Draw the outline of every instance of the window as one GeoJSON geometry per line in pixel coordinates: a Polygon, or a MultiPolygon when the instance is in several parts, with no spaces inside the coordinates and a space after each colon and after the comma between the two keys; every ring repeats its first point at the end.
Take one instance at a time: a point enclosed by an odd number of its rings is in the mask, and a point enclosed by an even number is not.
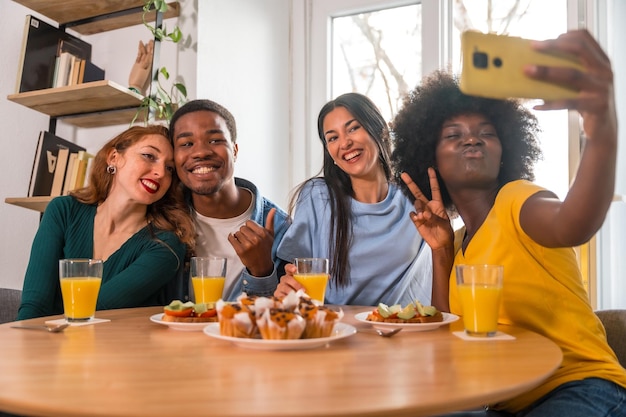
{"type": "Polygon", "coordinates": [[[392,119],[401,103],[402,97],[419,82],[421,75],[421,5],[416,4],[366,12],[332,18],[331,98],[347,92],[359,92],[371,98],[378,106],[386,120],[392,119]]]}
{"type": "MultiPolygon", "coordinates": [[[[462,31],[470,29],[540,40],[554,38],[567,30],[567,0],[555,0],[548,2],[540,0],[456,0],[453,12],[454,27],[453,32],[453,71],[460,71],[460,35],[462,31]]],[[[535,167],[536,182],[557,194],[562,199],[566,196],[569,184],[568,135],[568,111],[534,112],[542,129],[540,140],[544,158],[535,167]]],[[[536,103],[529,100],[527,107],[531,108],[536,103]]]]}
{"type": "MultiPolygon", "coordinates": [[[[294,180],[296,184],[303,179],[316,174],[322,166],[322,149],[318,139],[316,123],[319,110],[330,99],[345,92],[356,91],[368,95],[377,105],[387,120],[391,120],[401,98],[402,92],[415,86],[422,74],[421,68],[424,64],[422,46],[422,20],[426,20],[424,3],[417,0],[314,0],[307,3],[311,8],[303,12],[305,22],[311,26],[307,29],[305,46],[309,49],[306,80],[304,132],[306,144],[294,143],[294,180]],[[364,33],[377,33],[381,38],[368,39],[364,33]],[[374,53],[378,46],[382,47],[378,54],[374,53]],[[392,19],[401,20],[398,24],[392,19]],[[350,64],[345,63],[349,56],[350,64]],[[384,61],[389,59],[393,64],[384,61]],[[359,27],[365,21],[365,26],[359,27]]],[[[427,0],[432,5],[439,1],[427,0]]]]}
{"type": "MultiPolygon", "coordinates": [[[[313,175],[321,166],[321,150],[315,124],[320,107],[332,97],[347,91],[358,91],[371,97],[389,121],[396,110],[404,87],[396,81],[403,79],[410,90],[424,75],[436,68],[451,66],[457,72],[460,68],[460,32],[469,28],[534,39],[554,38],[574,26],[587,27],[603,39],[606,22],[618,26],[624,13],[619,0],[442,0],[310,0],[306,13],[308,43],[305,111],[303,132],[306,139],[303,152],[295,152],[294,167],[307,166],[295,176],[296,180],[313,175]],[[379,55],[373,53],[378,42],[397,68],[401,77],[390,75],[390,68],[379,55]],[[397,45],[386,43],[396,36],[409,36],[402,43],[403,54],[397,54],[397,45]],[[370,24],[369,30],[380,35],[369,41],[360,25],[364,20],[370,24]],[[399,13],[402,18],[394,17],[399,23],[387,28],[386,17],[399,13]],[[605,10],[607,4],[613,8],[615,16],[605,10]],[[402,64],[397,58],[406,59],[402,64]],[[416,23],[410,22],[415,15],[416,23]]],[[[544,158],[535,167],[536,182],[553,191],[562,199],[566,194],[579,157],[578,117],[565,111],[535,112],[543,131],[540,138],[544,158]]],[[[613,246],[623,247],[622,237],[615,233],[611,234],[608,226],[619,227],[623,222],[624,203],[619,203],[619,196],[616,205],[607,218],[607,225],[598,233],[602,251],[596,255],[595,239],[579,251],[583,275],[589,279],[592,304],[602,308],[617,308],[623,305],[621,285],[617,285],[622,267],[621,258],[613,246]],[[596,269],[604,273],[595,283],[596,269]]],[[[618,195],[620,191],[620,178],[618,173],[618,195]]],[[[619,52],[616,44],[614,53],[619,52]]],[[[614,56],[614,62],[621,62],[614,56]]]]}

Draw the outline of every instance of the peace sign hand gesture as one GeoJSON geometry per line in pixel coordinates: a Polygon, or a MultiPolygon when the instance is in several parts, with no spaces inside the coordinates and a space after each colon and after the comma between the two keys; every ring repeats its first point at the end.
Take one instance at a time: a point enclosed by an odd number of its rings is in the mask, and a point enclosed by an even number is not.
{"type": "Polygon", "coordinates": [[[402,173],[401,177],[415,198],[414,206],[416,211],[410,214],[411,219],[422,237],[431,248],[433,260],[433,273],[432,304],[441,311],[449,311],[448,295],[449,291],[449,280],[454,258],[454,235],[451,223],[442,201],[440,189],[434,168],[428,168],[429,180],[433,199],[429,201],[407,173],[402,173]]]}
{"type": "Polygon", "coordinates": [[[414,206],[416,211],[410,214],[412,220],[420,234],[433,251],[444,248],[453,246],[454,235],[451,223],[442,201],[440,189],[434,168],[428,168],[429,180],[432,193],[432,200],[429,201],[409,175],[403,172],[401,178],[415,198],[414,206]]]}

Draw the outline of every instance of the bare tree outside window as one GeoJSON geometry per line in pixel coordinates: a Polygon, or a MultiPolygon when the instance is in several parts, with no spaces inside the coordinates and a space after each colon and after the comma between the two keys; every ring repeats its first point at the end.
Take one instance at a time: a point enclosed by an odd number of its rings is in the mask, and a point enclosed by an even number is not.
{"type": "Polygon", "coordinates": [[[455,28],[462,32],[466,30],[484,30],[489,33],[495,33],[505,35],[509,35],[512,26],[514,26],[526,16],[529,10],[532,0],[454,0],[454,24],[455,28]]]}
{"type": "Polygon", "coordinates": [[[421,8],[419,4],[411,5],[334,18],[332,24],[332,80],[331,89],[333,97],[348,92],[359,92],[368,96],[376,103],[387,120],[391,120],[397,111],[403,96],[421,80],[421,8]]]}
{"type": "MultiPolygon", "coordinates": [[[[404,95],[421,80],[421,4],[416,4],[333,18],[332,23],[332,50],[331,87],[332,97],[347,92],[359,92],[368,96],[378,105],[386,120],[391,120],[396,113],[404,95]]],[[[460,33],[469,29],[534,39],[546,39],[555,37],[567,30],[567,0],[454,0],[451,69],[456,72],[461,71],[460,33]]],[[[567,111],[552,112],[535,112],[543,129],[541,141],[544,158],[536,167],[536,179],[538,183],[564,197],[569,187],[569,163],[568,158],[567,111]]],[[[531,107],[536,103],[530,100],[527,105],[531,107]]]]}

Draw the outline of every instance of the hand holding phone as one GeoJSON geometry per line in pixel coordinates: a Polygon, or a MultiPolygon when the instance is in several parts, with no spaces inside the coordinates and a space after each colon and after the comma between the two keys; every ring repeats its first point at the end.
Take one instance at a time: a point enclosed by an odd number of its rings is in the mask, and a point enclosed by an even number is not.
{"type": "Polygon", "coordinates": [[[534,50],[531,44],[531,40],[515,37],[469,31],[462,33],[462,51],[463,57],[460,88],[464,94],[500,99],[513,98],[524,98],[550,100],[573,98],[578,95],[578,91],[554,84],[529,78],[523,72],[523,66],[528,65],[536,65],[574,68],[584,70],[575,57],[570,56],[549,54],[534,50]]]}

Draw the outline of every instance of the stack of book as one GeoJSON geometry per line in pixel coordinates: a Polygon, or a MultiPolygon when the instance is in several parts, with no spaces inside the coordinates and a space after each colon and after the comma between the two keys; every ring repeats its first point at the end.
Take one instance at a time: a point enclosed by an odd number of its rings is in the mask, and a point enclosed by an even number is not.
{"type": "Polygon", "coordinates": [[[84,82],[103,80],[105,75],[104,71],[91,62],[91,45],[77,37],[59,28],[53,26],[35,17],[27,15],[23,37],[20,64],[18,71],[16,91],[19,93],[55,87],[78,84],[84,82]]]}
{"type": "Polygon", "coordinates": [[[59,137],[47,131],[42,131],[40,134],[35,155],[28,194],[29,197],[40,196],[58,196],[68,194],[70,191],[84,187],[87,183],[93,155],[89,154],[83,147],[59,137]]]}
{"type": "Polygon", "coordinates": [[[104,79],[104,71],[96,66],[87,58],[85,58],[86,54],[82,50],[74,48],[73,45],[65,40],[61,39],[59,45],[55,59],[55,63],[52,87],[60,87],[79,84],[86,82],[95,81],[104,79]]]}

